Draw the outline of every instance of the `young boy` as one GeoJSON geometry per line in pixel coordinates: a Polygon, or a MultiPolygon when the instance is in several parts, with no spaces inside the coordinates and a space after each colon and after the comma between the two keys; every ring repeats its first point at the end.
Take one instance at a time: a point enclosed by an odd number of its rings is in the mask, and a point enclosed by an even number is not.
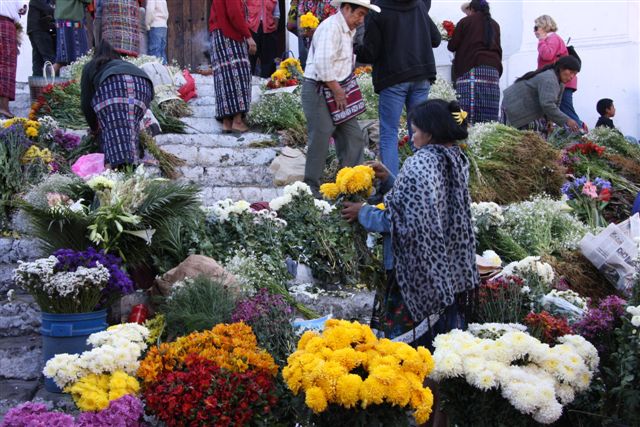
{"type": "Polygon", "coordinates": [[[162,64],[167,64],[167,23],[169,15],[166,0],[147,0],[146,8],[147,46],[147,53],[152,56],[155,56],[162,59],[162,64]]]}
{"type": "Polygon", "coordinates": [[[615,129],[615,127],[611,118],[615,116],[615,107],[612,99],[605,98],[598,101],[596,107],[597,111],[601,116],[596,123],[595,127],[603,126],[615,129]]]}

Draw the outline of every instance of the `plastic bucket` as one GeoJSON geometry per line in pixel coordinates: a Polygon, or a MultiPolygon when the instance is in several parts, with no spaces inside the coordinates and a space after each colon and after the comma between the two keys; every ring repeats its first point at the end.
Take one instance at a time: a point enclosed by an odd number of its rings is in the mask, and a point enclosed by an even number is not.
{"type": "MultiPolygon", "coordinates": [[[[56,355],[62,353],[75,354],[82,353],[90,348],[86,341],[89,335],[93,333],[105,330],[107,326],[106,318],[107,314],[106,309],[100,311],[85,313],[64,314],[42,313],[42,320],[41,333],[43,341],[43,353],[44,363],[56,355]]],[[[58,393],[62,392],[51,379],[45,377],[45,389],[50,392],[58,393]]]]}

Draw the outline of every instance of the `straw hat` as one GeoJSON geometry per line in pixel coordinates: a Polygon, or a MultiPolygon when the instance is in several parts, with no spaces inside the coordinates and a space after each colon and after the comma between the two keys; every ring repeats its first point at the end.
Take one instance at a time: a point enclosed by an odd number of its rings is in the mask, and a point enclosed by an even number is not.
{"type": "Polygon", "coordinates": [[[331,5],[337,8],[339,8],[342,3],[349,3],[358,6],[364,7],[379,13],[381,11],[380,7],[372,4],[370,0],[332,0],[331,5]]]}

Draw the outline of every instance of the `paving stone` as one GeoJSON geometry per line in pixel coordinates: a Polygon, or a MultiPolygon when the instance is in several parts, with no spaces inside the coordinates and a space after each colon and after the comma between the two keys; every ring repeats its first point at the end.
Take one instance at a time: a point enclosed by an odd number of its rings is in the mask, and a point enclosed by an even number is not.
{"type": "Polygon", "coordinates": [[[213,118],[215,115],[215,106],[213,105],[192,105],[191,108],[193,114],[192,117],[213,118]]]}
{"type": "Polygon", "coordinates": [[[362,291],[352,291],[344,292],[345,296],[319,295],[304,293],[297,293],[293,294],[294,299],[300,303],[315,311],[322,316],[330,314],[335,318],[353,320],[368,323],[371,317],[375,292],[366,290],[362,291]]]}
{"type": "Polygon", "coordinates": [[[0,264],[5,263],[15,263],[19,260],[27,261],[31,261],[43,256],[43,251],[38,240],[30,238],[22,238],[18,239],[10,238],[0,238],[0,264]]]}
{"type": "Polygon", "coordinates": [[[269,187],[273,186],[273,175],[270,171],[267,166],[261,165],[257,166],[242,166],[220,167],[190,167],[186,166],[180,168],[183,174],[183,178],[203,186],[203,187],[238,186],[256,185],[262,187],[269,187]]]}
{"type": "Polygon", "coordinates": [[[39,382],[37,379],[28,381],[24,380],[8,379],[6,380],[0,380],[0,414],[3,415],[7,412],[2,410],[3,402],[7,401],[11,401],[11,404],[7,410],[19,403],[31,400],[34,396],[39,386],[39,382]]]}
{"type": "Polygon", "coordinates": [[[251,203],[262,201],[269,201],[283,194],[283,189],[279,188],[242,187],[210,187],[208,188],[203,188],[200,194],[203,206],[211,206],[217,201],[229,198],[235,201],[241,200],[245,200],[251,203]]]}
{"type": "Polygon", "coordinates": [[[28,334],[39,333],[39,329],[41,325],[41,316],[39,308],[33,299],[30,295],[20,295],[16,300],[9,302],[3,301],[0,307],[0,337],[11,337],[24,335],[28,334]]]}
{"type": "Polygon", "coordinates": [[[218,148],[200,147],[199,154],[196,164],[200,166],[228,166],[269,165],[278,152],[274,149],[268,148],[218,148]]]}
{"type": "Polygon", "coordinates": [[[234,147],[232,148],[247,147],[256,143],[272,142],[273,138],[271,135],[254,132],[248,132],[238,136],[231,134],[212,133],[210,134],[185,134],[181,135],[175,134],[166,134],[156,136],[156,141],[163,149],[168,145],[202,146],[203,147],[234,147]]]}
{"type": "Polygon", "coordinates": [[[221,133],[221,124],[212,117],[187,117],[180,119],[187,125],[184,131],[188,134],[201,133],[221,133]]]}
{"type": "Polygon", "coordinates": [[[18,337],[6,337],[0,339],[0,378],[26,380],[37,380],[41,375],[43,364],[41,347],[42,345],[42,339],[40,335],[30,335],[18,337]]]}

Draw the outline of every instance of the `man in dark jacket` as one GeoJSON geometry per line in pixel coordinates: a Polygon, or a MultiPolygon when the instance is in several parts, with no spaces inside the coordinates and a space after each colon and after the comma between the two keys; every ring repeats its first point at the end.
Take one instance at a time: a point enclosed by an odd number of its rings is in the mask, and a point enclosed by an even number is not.
{"type": "Polygon", "coordinates": [[[430,84],[436,79],[436,67],[433,48],[439,46],[441,39],[440,33],[428,14],[432,0],[379,0],[375,3],[382,9],[381,13],[372,15],[367,19],[363,43],[356,48],[357,61],[373,65],[373,83],[375,92],[379,94],[380,146],[381,161],[395,176],[399,169],[398,146],[398,130],[400,118],[404,105],[409,112],[412,107],[427,100],[430,84]]]}
{"type": "Polygon", "coordinates": [[[32,72],[33,76],[42,76],[44,63],[48,61],[55,63],[56,52],[55,39],[55,30],[54,9],[51,0],[30,0],[27,18],[27,33],[32,46],[32,72]]]}

